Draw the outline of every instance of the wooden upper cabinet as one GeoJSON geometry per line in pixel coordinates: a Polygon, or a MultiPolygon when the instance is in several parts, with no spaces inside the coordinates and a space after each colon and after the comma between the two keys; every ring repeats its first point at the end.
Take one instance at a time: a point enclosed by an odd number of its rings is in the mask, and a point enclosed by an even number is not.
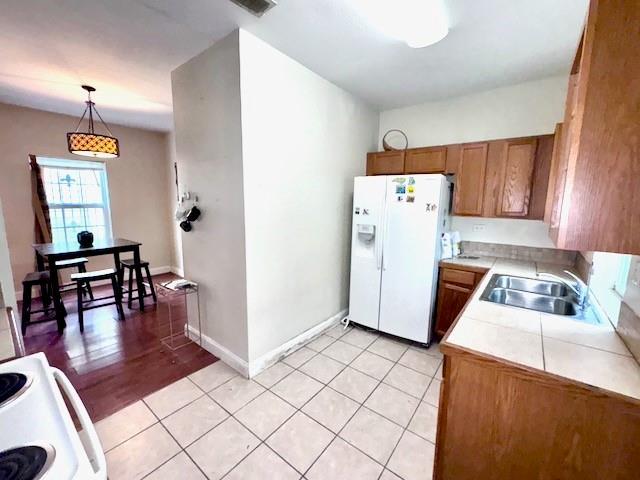
{"type": "Polygon", "coordinates": [[[552,157],[563,149],[555,134],[544,135],[432,147],[414,148],[402,151],[375,152],[367,154],[367,175],[438,174],[455,175],[453,182],[455,186],[453,214],[471,216],[521,218],[542,220],[549,207],[545,204],[552,203],[548,191],[550,172],[557,172],[559,162],[553,164],[552,157]]]}
{"type": "Polygon", "coordinates": [[[482,215],[488,152],[488,141],[483,143],[463,144],[460,149],[456,177],[454,199],[454,215],[478,216],[482,215]]]}
{"type": "Polygon", "coordinates": [[[405,151],[386,151],[384,152],[373,152],[367,154],[367,160],[366,175],[385,175],[404,174],[405,155],[405,151]]]}
{"type": "Polygon", "coordinates": [[[549,224],[549,233],[554,243],[558,243],[560,228],[562,210],[563,206],[569,160],[569,156],[572,139],[576,134],[576,123],[574,119],[576,113],[577,103],[577,85],[578,75],[575,73],[570,76],[569,82],[564,121],[560,131],[560,136],[557,141],[558,145],[556,166],[552,174],[554,183],[551,192],[551,203],[550,210],[548,214],[549,224]]]}
{"type": "Polygon", "coordinates": [[[550,167],[549,170],[548,185],[545,202],[543,219],[545,223],[550,224],[552,215],[556,183],[557,183],[558,167],[560,160],[562,148],[562,141],[563,123],[558,123],[555,130],[553,148],[550,167]]]}
{"type": "Polygon", "coordinates": [[[406,174],[420,174],[445,173],[447,154],[447,146],[442,147],[431,147],[410,149],[406,151],[404,169],[406,174]]]}
{"type": "Polygon", "coordinates": [[[528,219],[543,220],[545,215],[545,211],[548,191],[550,178],[550,174],[555,144],[555,132],[554,134],[542,135],[537,137],[537,143],[534,166],[531,196],[528,219]]]}
{"type": "Polygon", "coordinates": [[[537,138],[519,140],[509,140],[504,142],[502,157],[502,168],[499,183],[499,192],[496,212],[496,216],[513,217],[527,217],[529,212],[537,142],[537,138]]]}
{"type": "Polygon", "coordinates": [[[582,44],[578,51],[571,78],[567,106],[563,135],[565,145],[556,185],[555,205],[551,220],[551,233],[558,247],[566,249],[640,254],[640,82],[640,61],[638,42],[640,35],[640,2],[591,0],[582,44]]]}
{"type": "Polygon", "coordinates": [[[451,145],[447,145],[447,154],[445,166],[445,174],[455,175],[457,172],[459,157],[462,144],[453,144],[451,145]]]}

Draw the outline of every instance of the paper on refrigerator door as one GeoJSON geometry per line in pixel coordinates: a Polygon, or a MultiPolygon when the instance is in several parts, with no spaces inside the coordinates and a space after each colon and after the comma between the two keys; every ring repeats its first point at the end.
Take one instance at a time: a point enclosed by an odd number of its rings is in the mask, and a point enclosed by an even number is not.
{"type": "Polygon", "coordinates": [[[447,232],[443,232],[441,236],[441,251],[442,259],[448,259],[453,257],[453,251],[452,238],[451,233],[447,232]]]}

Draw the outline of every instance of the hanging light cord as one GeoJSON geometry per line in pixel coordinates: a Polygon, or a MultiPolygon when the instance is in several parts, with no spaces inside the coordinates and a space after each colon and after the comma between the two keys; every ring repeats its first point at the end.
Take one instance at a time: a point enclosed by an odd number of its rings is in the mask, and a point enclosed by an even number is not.
{"type": "Polygon", "coordinates": [[[94,126],[93,113],[94,111],[103,125],[106,129],[110,136],[114,136],[106,123],[101,116],[91,99],[91,93],[89,90],[88,95],[88,99],[85,103],[87,105],[74,131],[77,132],[88,111],[89,113],[89,132],[94,135],[94,126]]]}

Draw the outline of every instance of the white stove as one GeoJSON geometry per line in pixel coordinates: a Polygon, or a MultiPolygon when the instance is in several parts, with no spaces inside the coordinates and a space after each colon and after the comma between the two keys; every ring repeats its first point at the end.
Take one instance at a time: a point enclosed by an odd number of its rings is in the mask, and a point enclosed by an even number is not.
{"type": "Polygon", "coordinates": [[[50,365],[42,352],[18,359],[0,365],[0,480],[106,480],[107,476],[104,452],[89,416],[77,393],[64,373],[50,365]],[[61,390],[76,413],[82,428],[81,432],[77,432],[70,413],[64,400],[61,390]]]}

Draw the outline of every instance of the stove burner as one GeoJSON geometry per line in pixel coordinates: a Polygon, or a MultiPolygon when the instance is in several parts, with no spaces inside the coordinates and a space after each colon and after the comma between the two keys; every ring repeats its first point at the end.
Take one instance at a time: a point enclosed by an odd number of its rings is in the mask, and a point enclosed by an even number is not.
{"type": "Polygon", "coordinates": [[[26,375],[19,373],[0,373],[0,407],[2,405],[24,389],[27,385],[28,379],[26,375]]]}
{"type": "Polygon", "coordinates": [[[40,478],[40,473],[50,465],[55,453],[52,448],[48,449],[40,446],[24,446],[0,452],[0,480],[35,480],[40,478]]]}

